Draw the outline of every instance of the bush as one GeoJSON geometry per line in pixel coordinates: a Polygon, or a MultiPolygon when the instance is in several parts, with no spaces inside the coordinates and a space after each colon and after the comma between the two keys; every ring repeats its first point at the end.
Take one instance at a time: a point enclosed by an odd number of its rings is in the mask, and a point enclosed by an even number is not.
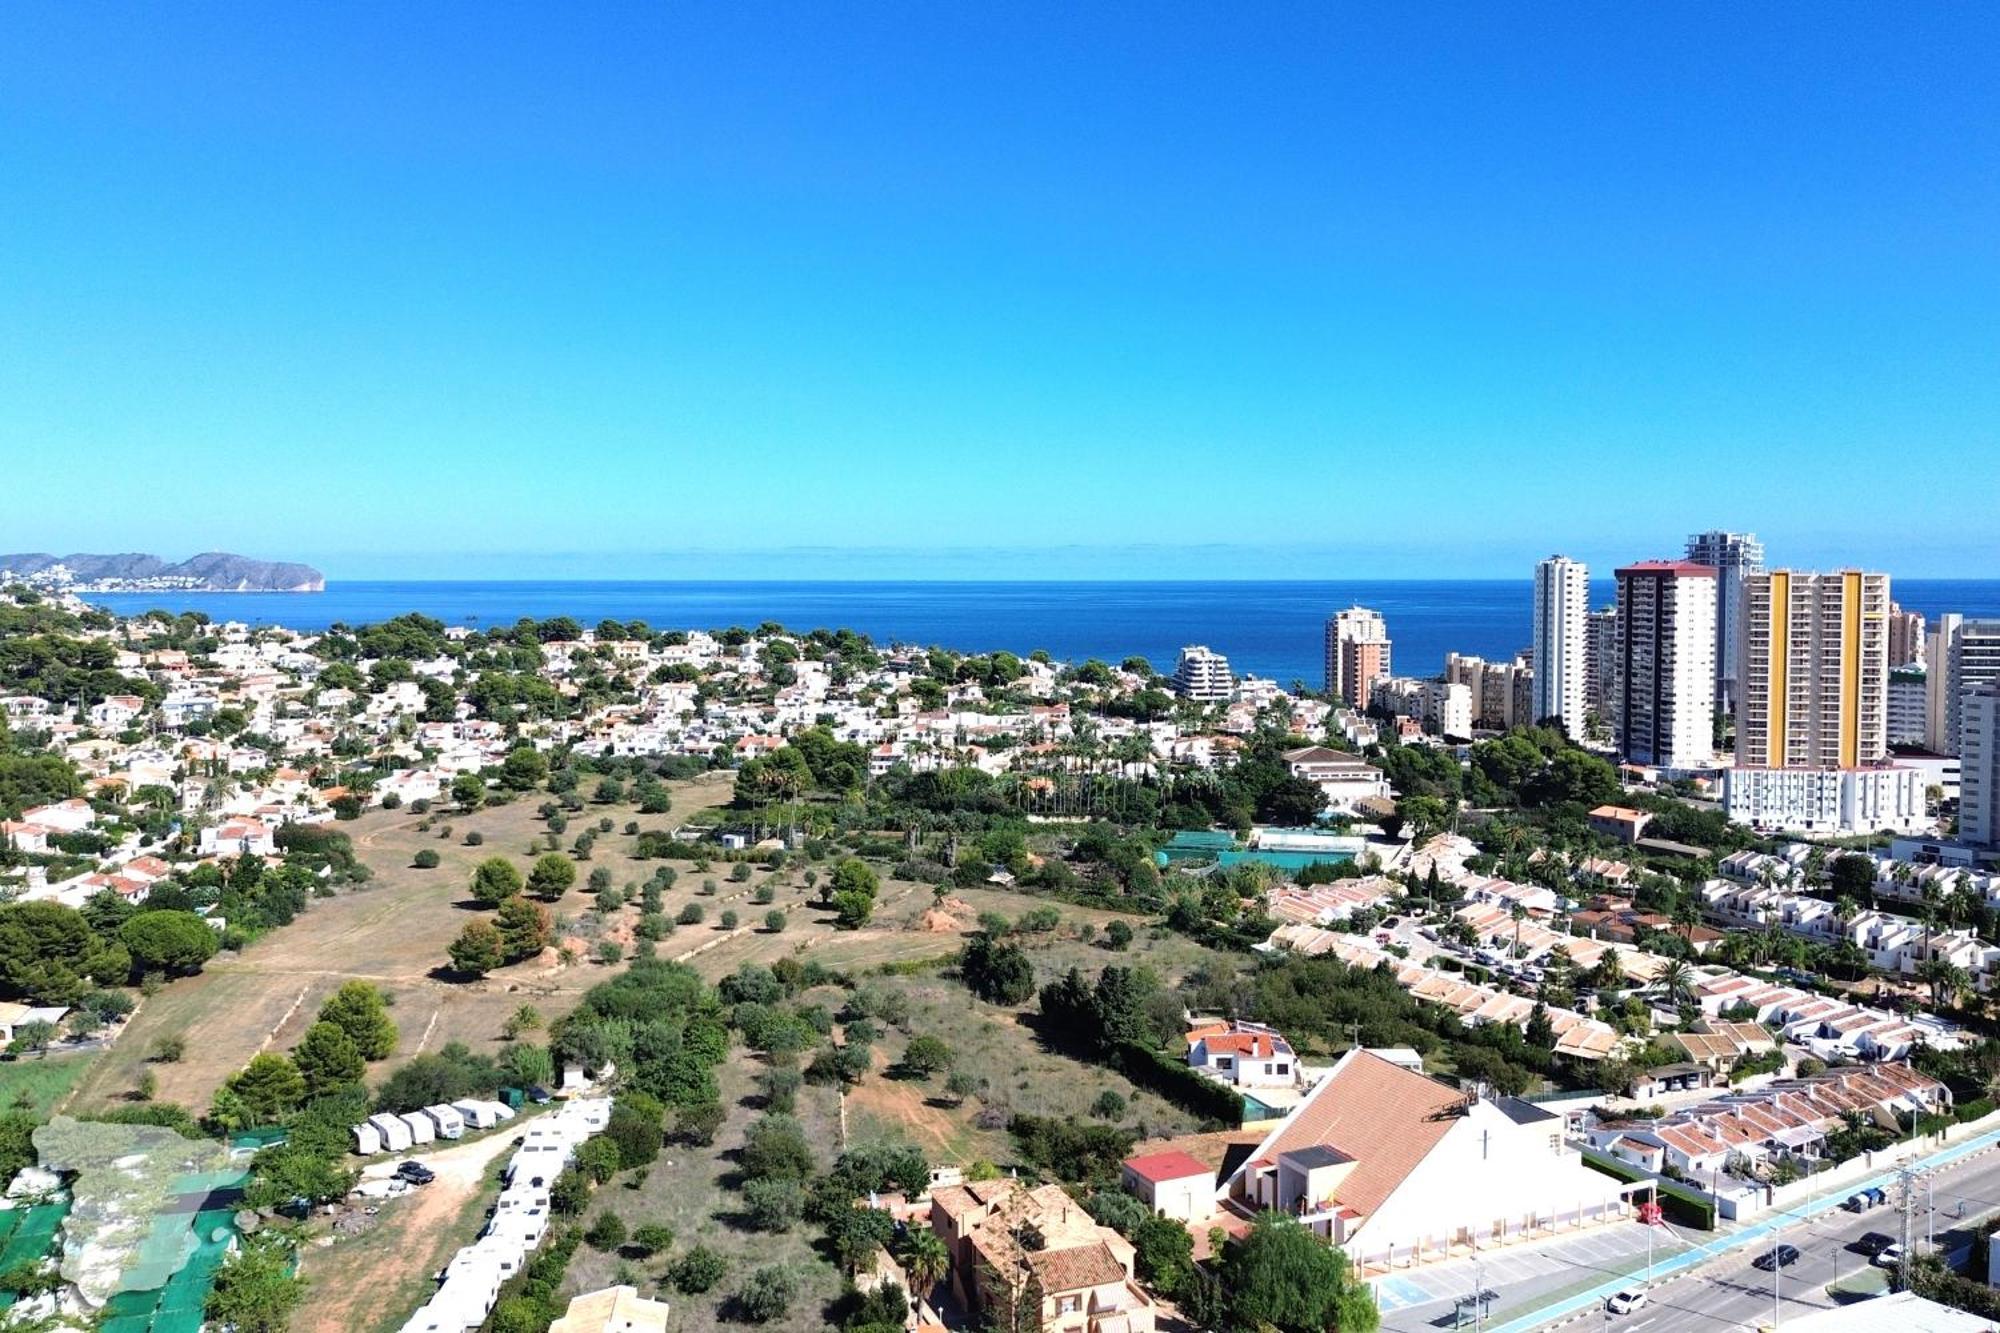
{"type": "Polygon", "coordinates": [[[782,933],[788,924],[786,913],[774,909],[765,914],[763,921],[764,929],[769,933],[773,934],[782,933]]]}
{"type": "Polygon", "coordinates": [[[584,1235],[586,1242],[596,1249],[607,1252],[616,1250],[624,1244],[627,1238],[626,1225],[616,1213],[607,1211],[598,1215],[584,1235]]]}
{"type": "Polygon", "coordinates": [[[734,909],[722,911],[718,919],[720,928],[726,931],[736,929],[739,922],[738,914],[734,909]]]}
{"type": "Polygon", "coordinates": [[[718,1254],[704,1246],[698,1245],[689,1250],[671,1269],[671,1278],[675,1288],[686,1294],[699,1294],[711,1291],[727,1271],[726,1261],[718,1254]]]}
{"type": "Polygon", "coordinates": [[[801,1219],[805,1208],[806,1198],[803,1186],[796,1179],[753,1179],[744,1186],[743,1197],[746,1212],[753,1227],[760,1231],[774,1233],[786,1232],[801,1219]]]}
{"type": "Polygon", "coordinates": [[[641,1225],[633,1230],[629,1241],[630,1247],[642,1257],[650,1257],[671,1248],[675,1237],[674,1229],[663,1224],[650,1223],[641,1225]]]}
{"type": "Polygon", "coordinates": [[[442,859],[434,849],[424,848],[415,853],[412,863],[415,868],[427,870],[438,868],[442,859]]]}
{"type": "Polygon", "coordinates": [[[678,923],[682,925],[693,925],[698,924],[704,919],[705,911],[700,903],[688,902],[680,911],[677,917],[678,923]]]}
{"type": "Polygon", "coordinates": [[[1115,951],[1122,951],[1129,946],[1134,936],[1133,928],[1126,922],[1120,919],[1115,919],[1105,927],[1104,937],[1109,948],[1115,951]]]}
{"type": "Polygon", "coordinates": [[[753,1323],[767,1323],[783,1317],[788,1311],[797,1294],[797,1280],[788,1269],[780,1266],[766,1266],[753,1271],[735,1297],[734,1304],[741,1317],[753,1323]]]}
{"type": "Polygon", "coordinates": [[[484,841],[483,835],[479,830],[468,831],[464,838],[464,845],[475,847],[483,845],[484,841]]]}
{"type": "Polygon", "coordinates": [[[1091,1105],[1091,1114],[1097,1118],[1114,1121],[1122,1118],[1128,1109],[1126,1099],[1114,1089],[1106,1089],[1100,1093],[1091,1105]]]}

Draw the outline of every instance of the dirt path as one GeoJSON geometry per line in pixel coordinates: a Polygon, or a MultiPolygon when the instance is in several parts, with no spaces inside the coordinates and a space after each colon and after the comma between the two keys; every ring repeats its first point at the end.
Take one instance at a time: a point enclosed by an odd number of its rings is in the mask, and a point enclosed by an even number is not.
{"type": "Polygon", "coordinates": [[[310,1298],[292,1321],[293,1333],[351,1333],[402,1321],[424,1301],[429,1282],[459,1248],[475,1239],[477,1225],[461,1219],[490,1179],[492,1165],[512,1148],[519,1122],[514,1122],[475,1142],[415,1155],[437,1173],[437,1180],[400,1198],[384,1201],[376,1226],[364,1235],[306,1247],[301,1269],[311,1283],[310,1298]]]}

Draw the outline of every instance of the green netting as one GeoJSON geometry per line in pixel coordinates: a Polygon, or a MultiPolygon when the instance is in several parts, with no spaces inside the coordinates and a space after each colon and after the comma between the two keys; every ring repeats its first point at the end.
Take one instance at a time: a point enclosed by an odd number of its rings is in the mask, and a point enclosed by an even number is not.
{"type": "Polygon", "coordinates": [[[20,1222],[25,1216],[27,1210],[20,1208],[0,1209],[0,1246],[4,1246],[5,1242],[10,1238],[20,1222]]]}
{"type": "Polygon", "coordinates": [[[248,1149],[253,1150],[285,1142],[288,1137],[288,1131],[282,1126],[267,1126],[242,1131],[229,1140],[232,1149],[248,1149]]]}
{"type": "Polygon", "coordinates": [[[53,1247],[53,1239],[68,1208],[67,1202],[36,1205],[28,1209],[0,1252],[0,1272],[10,1269],[19,1263],[42,1259],[53,1247]]]}

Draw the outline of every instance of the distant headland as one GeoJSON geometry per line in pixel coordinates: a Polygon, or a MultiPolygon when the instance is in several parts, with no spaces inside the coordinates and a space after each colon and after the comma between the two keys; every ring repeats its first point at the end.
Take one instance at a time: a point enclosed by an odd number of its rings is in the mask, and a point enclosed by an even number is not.
{"type": "Polygon", "coordinates": [[[207,552],[174,564],[152,554],[68,554],[26,553],[0,555],[0,582],[19,582],[58,592],[139,592],[161,590],[220,592],[322,592],[326,583],[320,571],[302,563],[263,561],[223,552],[207,552]]]}

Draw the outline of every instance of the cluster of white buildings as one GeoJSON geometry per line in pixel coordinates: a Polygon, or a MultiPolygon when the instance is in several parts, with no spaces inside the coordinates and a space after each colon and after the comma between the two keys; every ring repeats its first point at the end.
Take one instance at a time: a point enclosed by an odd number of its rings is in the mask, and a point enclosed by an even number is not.
{"type": "Polygon", "coordinates": [[[612,1105],[611,1098],[579,1098],[563,1103],[555,1112],[530,1124],[503,1173],[503,1189],[482,1235],[460,1250],[445,1267],[440,1285],[425,1304],[402,1327],[404,1333],[467,1333],[484,1325],[506,1280],[518,1273],[546,1235],[551,1222],[549,1189],[583,1142],[608,1127],[612,1105]]]}

